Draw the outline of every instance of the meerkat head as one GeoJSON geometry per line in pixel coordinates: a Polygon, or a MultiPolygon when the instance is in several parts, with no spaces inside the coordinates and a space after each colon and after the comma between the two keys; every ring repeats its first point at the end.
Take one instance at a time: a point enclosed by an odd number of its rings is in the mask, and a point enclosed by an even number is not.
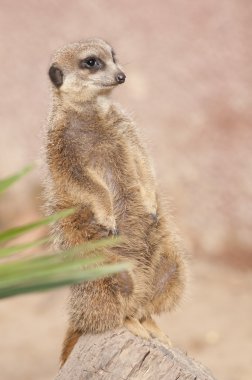
{"type": "Polygon", "coordinates": [[[59,95],[63,95],[71,100],[82,102],[93,98],[102,94],[106,94],[119,84],[124,83],[126,77],[116,59],[114,51],[110,45],[101,39],[91,39],[83,42],[73,43],[66,46],[56,52],[53,57],[53,62],[49,70],[49,76],[55,92],[59,95]]]}

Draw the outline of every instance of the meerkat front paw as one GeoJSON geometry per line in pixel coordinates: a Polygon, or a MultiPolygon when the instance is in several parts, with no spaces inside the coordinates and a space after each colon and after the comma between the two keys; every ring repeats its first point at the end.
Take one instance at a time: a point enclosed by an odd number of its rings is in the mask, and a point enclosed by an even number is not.
{"type": "Polygon", "coordinates": [[[158,212],[157,211],[157,207],[156,203],[152,204],[153,203],[145,203],[145,208],[148,215],[152,218],[153,222],[156,222],[157,220],[157,216],[158,212]]]}
{"type": "Polygon", "coordinates": [[[119,232],[117,227],[115,217],[110,215],[103,215],[100,213],[97,215],[96,213],[96,223],[100,225],[102,228],[106,229],[108,237],[109,236],[114,236],[118,235],[119,232]]]}
{"type": "Polygon", "coordinates": [[[158,221],[158,217],[157,213],[152,213],[147,215],[149,216],[149,217],[153,225],[155,224],[156,225],[158,221]]]}

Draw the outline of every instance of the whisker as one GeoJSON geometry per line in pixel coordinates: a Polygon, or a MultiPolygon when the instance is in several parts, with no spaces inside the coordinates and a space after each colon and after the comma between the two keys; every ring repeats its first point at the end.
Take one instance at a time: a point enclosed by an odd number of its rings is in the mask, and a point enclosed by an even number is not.
{"type": "Polygon", "coordinates": [[[130,61],[128,62],[120,64],[123,66],[127,66],[133,63],[131,62],[133,61],[130,61]]]}

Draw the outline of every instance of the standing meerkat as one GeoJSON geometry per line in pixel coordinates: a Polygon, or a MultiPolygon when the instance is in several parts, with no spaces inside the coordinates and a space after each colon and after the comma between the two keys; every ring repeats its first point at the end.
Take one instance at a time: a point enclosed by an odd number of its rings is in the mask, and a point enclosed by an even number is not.
{"type": "Polygon", "coordinates": [[[46,159],[48,172],[46,193],[47,207],[50,213],[71,207],[76,209],[74,214],[55,224],[53,230],[55,245],[63,249],[71,247],[91,239],[96,239],[117,234],[123,237],[122,243],[103,251],[109,263],[127,261],[131,263],[131,270],[110,277],[72,286],[69,304],[69,326],[62,350],[61,362],[64,363],[80,335],[88,333],[99,333],[107,330],[125,326],[136,335],[146,338],[155,337],[168,344],[170,339],[158,328],[151,315],[172,309],[179,301],[183,292],[185,281],[185,267],[183,254],[175,232],[168,226],[157,195],[155,181],[151,165],[134,123],[109,97],[112,90],[120,84],[124,83],[126,77],[118,63],[114,52],[110,45],[100,39],[91,39],[86,41],[67,45],[54,54],[49,74],[52,85],[52,105],[48,125],[46,147],[46,159]]]}

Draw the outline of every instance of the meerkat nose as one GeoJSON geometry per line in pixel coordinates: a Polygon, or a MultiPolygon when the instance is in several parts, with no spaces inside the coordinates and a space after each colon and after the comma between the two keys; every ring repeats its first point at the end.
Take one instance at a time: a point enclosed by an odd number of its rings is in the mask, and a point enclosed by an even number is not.
{"type": "Polygon", "coordinates": [[[116,76],[116,80],[118,84],[119,83],[120,84],[125,82],[126,76],[123,72],[119,72],[116,76]]]}

